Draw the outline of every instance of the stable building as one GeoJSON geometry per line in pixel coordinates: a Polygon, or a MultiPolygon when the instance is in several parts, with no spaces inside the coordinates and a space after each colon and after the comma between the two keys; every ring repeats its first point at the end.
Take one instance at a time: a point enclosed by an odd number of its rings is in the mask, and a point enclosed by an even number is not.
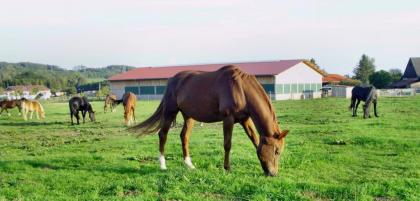
{"type": "Polygon", "coordinates": [[[413,57],[409,59],[409,60],[403,75],[402,76],[400,80],[390,85],[391,88],[420,88],[420,57],[413,57]]]}
{"type": "Polygon", "coordinates": [[[111,91],[120,98],[127,92],[131,92],[137,95],[139,99],[161,99],[166,88],[168,79],[179,72],[188,70],[209,71],[214,71],[224,66],[232,64],[237,66],[242,70],[250,74],[255,75],[257,79],[261,84],[271,99],[275,100],[296,99],[317,98],[321,98],[322,79],[325,74],[319,67],[307,60],[280,60],[278,61],[267,61],[251,62],[233,63],[215,64],[187,65],[160,67],[146,67],[138,68],[113,76],[108,79],[111,91]]]}

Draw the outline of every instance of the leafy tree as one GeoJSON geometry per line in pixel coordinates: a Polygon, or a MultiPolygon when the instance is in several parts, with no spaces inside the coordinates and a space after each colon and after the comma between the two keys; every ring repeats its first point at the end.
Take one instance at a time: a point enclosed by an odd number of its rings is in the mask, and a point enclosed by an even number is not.
{"type": "Polygon", "coordinates": [[[347,80],[343,80],[339,82],[339,85],[351,86],[355,86],[361,84],[361,81],[352,79],[345,79],[347,80]]]}
{"type": "Polygon", "coordinates": [[[363,54],[357,66],[353,71],[355,75],[354,78],[359,80],[363,83],[368,84],[369,82],[369,76],[375,72],[375,69],[374,58],[370,58],[370,57],[364,54],[363,54]]]}
{"type": "Polygon", "coordinates": [[[396,69],[396,68],[394,69],[390,69],[389,72],[392,78],[392,82],[399,81],[401,79],[402,75],[402,73],[400,69],[396,69]]]}
{"type": "Polygon", "coordinates": [[[388,86],[388,85],[392,83],[392,77],[390,73],[386,71],[382,70],[381,70],[374,73],[369,76],[370,83],[376,87],[377,88],[384,88],[388,86]]]}
{"type": "Polygon", "coordinates": [[[97,92],[96,96],[99,97],[103,97],[110,93],[110,89],[109,86],[102,86],[100,90],[97,92]]]}

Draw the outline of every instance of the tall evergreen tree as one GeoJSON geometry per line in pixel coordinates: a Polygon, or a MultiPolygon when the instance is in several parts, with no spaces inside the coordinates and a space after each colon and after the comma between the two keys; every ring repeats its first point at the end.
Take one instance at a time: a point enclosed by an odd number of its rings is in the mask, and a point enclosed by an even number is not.
{"type": "Polygon", "coordinates": [[[367,84],[369,83],[369,76],[375,72],[375,66],[374,62],[375,62],[374,58],[370,58],[370,57],[364,54],[363,54],[358,64],[353,71],[354,75],[355,74],[354,78],[360,80],[362,83],[367,84]]]}

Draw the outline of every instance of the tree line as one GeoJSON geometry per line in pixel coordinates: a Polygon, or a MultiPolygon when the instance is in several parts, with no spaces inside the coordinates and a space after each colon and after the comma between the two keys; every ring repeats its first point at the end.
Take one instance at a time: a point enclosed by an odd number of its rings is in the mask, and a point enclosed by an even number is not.
{"type": "Polygon", "coordinates": [[[384,88],[388,87],[391,83],[395,82],[401,79],[402,75],[402,73],[400,69],[394,68],[396,69],[391,69],[388,71],[382,70],[376,71],[375,60],[374,58],[370,57],[365,54],[363,54],[360,59],[357,66],[354,68],[353,72],[354,74],[353,79],[359,80],[361,83],[366,84],[371,84],[375,86],[377,88],[384,88]]]}
{"type": "Polygon", "coordinates": [[[76,87],[79,86],[94,82],[100,82],[113,75],[133,69],[135,67],[119,65],[113,65],[102,68],[95,68],[79,67],[79,69],[69,70],[53,65],[40,64],[27,62],[14,63],[0,62],[0,92],[9,86],[20,85],[43,85],[51,89],[53,92],[58,91],[62,91],[70,93],[76,93],[76,87]]]}

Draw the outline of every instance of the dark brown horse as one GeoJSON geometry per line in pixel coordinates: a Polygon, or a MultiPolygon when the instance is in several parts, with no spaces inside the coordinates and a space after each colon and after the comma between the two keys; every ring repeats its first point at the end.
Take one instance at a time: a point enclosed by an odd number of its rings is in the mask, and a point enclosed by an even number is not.
{"type": "Polygon", "coordinates": [[[10,114],[8,110],[8,109],[12,109],[16,107],[18,108],[20,114],[21,112],[21,108],[22,110],[21,104],[21,100],[2,100],[4,101],[0,101],[0,109],[1,107],[0,116],[4,110],[6,111],[9,116],[10,116],[10,114]]]}
{"type": "Polygon", "coordinates": [[[161,169],[166,169],[166,165],[164,155],[164,148],[167,138],[168,131],[178,112],[182,113],[184,120],[184,124],[181,134],[184,162],[190,168],[194,168],[189,155],[189,140],[194,121],[207,122],[207,123],[223,121],[224,145],[225,152],[224,167],[226,170],[230,170],[230,163],[229,159],[231,147],[232,130],[235,123],[240,123],[257,150],[257,154],[263,169],[266,175],[275,176],[278,172],[279,159],[285,144],[285,140],[288,130],[280,131],[273,108],[267,95],[262,87],[254,76],[247,74],[234,66],[225,66],[218,70],[213,72],[187,71],[181,72],[169,79],[166,91],[160,104],[154,114],[146,120],[131,129],[142,133],[139,135],[153,133],[159,130],[160,148],[160,163],[161,169]],[[260,135],[257,135],[254,128],[254,123],[260,135]]]}
{"type": "Polygon", "coordinates": [[[124,94],[122,100],[118,100],[117,99],[116,104],[118,104],[122,102],[124,107],[124,114],[125,124],[128,126],[135,122],[135,110],[137,99],[136,95],[134,93],[128,92],[124,94]]]}

